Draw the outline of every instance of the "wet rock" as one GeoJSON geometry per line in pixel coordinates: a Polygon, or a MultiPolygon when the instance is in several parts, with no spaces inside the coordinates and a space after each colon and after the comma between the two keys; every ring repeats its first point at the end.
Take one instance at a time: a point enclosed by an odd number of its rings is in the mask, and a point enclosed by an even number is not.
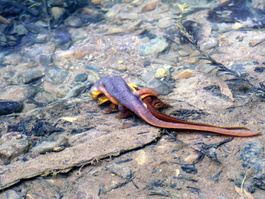
{"type": "Polygon", "coordinates": [[[17,112],[20,112],[23,106],[23,104],[19,102],[9,101],[0,101],[0,115],[5,115],[17,112]]]}
{"type": "Polygon", "coordinates": [[[249,45],[252,47],[254,47],[264,42],[265,40],[265,38],[259,38],[254,40],[250,42],[249,41],[249,45]]]}
{"type": "Polygon", "coordinates": [[[169,76],[170,75],[170,71],[169,71],[171,67],[170,65],[165,65],[163,66],[158,68],[155,73],[155,78],[159,79],[165,77],[169,76]]]}
{"type": "Polygon", "coordinates": [[[16,81],[17,83],[21,83],[26,84],[31,82],[44,76],[43,72],[39,70],[31,70],[23,72],[22,72],[17,75],[16,77],[16,81]]]}
{"type": "Polygon", "coordinates": [[[19,195],[18,192],[12,189],[9,189],[1,193],[0,194],[0,198],[5,199],[19,199],[23,198],[22,195],[19,195]]]}
{"type": "Polygon", "coordinates": [[[52,7],[51,9],[51,13],[54,19],[56,20],[60,18],[65,12],[65,9],[61,7],[52,7]]]}
{"type": "Polygon", "coordinates": [[[112,27],[114,28],[110,28],[105,34],[107,35],[111,35],[124,33],[128,30],[122,27],[112,27]]]}
{"type": "Polygon", "coordinates": [[[54,37],[55,39],[56,47],[61,48],[59,49],[65,50],[67,49],[71,46],[72,42],[72,37],[70,33],[69,34],[68,29],[64,28],[60,28],[56,29],[54,37]]]}
{"type": "Polygon", "coordinates": [[[5,134],[1,137],[0,142],[0,162],[4,163],[8,161],[10,161],[16,157],[17,157],[27,151],[29,147],[29,142],[27,136],[24,135],[17,132],[12,132],[5,134]]]}
{"type": "Polygon", "coordinates": [[[5,64],[16,65],[21,62],[22,58],[20,54],[18,53],[13,53],[6,55],[3,59],[2,65],[3,64],[5,64]]]}
{"type": "Polygon", "coordinates": [[[34,96],[37,92],[36,88],[33,87],[28,85],[11,85],[6,87],[1,90],[0,91],[0,95],[2,100],[9,100],[13,101],[22,102],[28,99],[29,98],[34,96]]]}
{"type": "Polygon", "coordinates": [[[118,14],[117,13],[117,18],[119,18],[123,20],[134,20],[138,19],[138,14],[134,13],[126,12],[122,12],[118,14]]]}
{"type": "Polygon", "coordinates": [[[256,65],[251,62],[244,62],[246,63],[242,62],[244,63],[233,63],[231,67],[232,70],[239,74],[247,73],[249,69],[254,67],[256,65]]]}
{"type": "Polygon", "coordinates": [[[96,5],[101,4],[101,0],[91,0],[91,3],[96,5]]]}
{"type": "Polygon", "coordinates": [[[39,63],[43,65],[44,66],[48,66],[53,63],[53,56],[51,55],[41,55],[39,58],[39,63]]]}
{"type": "Polygon", "coordinates": [[[103,14],[99,12],[97,12],[93,10],[88,10],[88,12],[85,11],[84,13],[83,11],[81,15],[77,15],[82,19],[80,20],[84,23],[82,24],[85,25],[91,23],[98,23],[105,19],[103,14]]]}
{"type": "Polygon", "coordinates": [[[8,46],[7,45],[7,41],[8,41],[5,35],[4,34],[0,34],[0,47],[8,46]]]}
{"type": "Polygon", "coordinates": [[[193,174],[197,174],[198,170],[192,165],[185,165],[181,166],[181,169],[187,173],[193,174]]]}
{"type": "Polygon", "coordinates": [[[265,72],[265,67],[255,67],[254,71],[258,73],[262,73],[265,72]]]}
{"type": "Polygon", "coordinates": [[[108,18],[112,18],[116,16],[121,10],[122,8],[120,4],[117,4],[115,5],[104,15],[108,18]]]}
{"type": "Polygon", "coordinates": [[[172,88],[167,82],[158,80],[159,79],[155,79],[153,80],[149,82],[148,82],[146,86],[151,88],[155,90],[159,95],[165,95],[169,94],[172,90],[172,88]]]}
{"type": "Polygon", "coordinates": [[[155,1],[145,4],[141,10],[142,13],[151,11],[155,9],[157,5],[158,1],[155,1]]]}
{"type": "Polygon", "coordinates": [[[186,51],[182,49],[180,49],[179,51],[178,49],[178,54],[182,57],[190,56],[188,55],[190,54],[186,51]]]}
{"type": "Polygon", "coordinates": [[[158,27],[162,29],[170,27],[173,25],[174,25],[174,20],[170,17],[163,17],[165,18],[161,18],[158,22],[158,27]]]}
{"type": "MultiPolygon", "coordinates": [[[[242,166],[247,169],[247,171],[249,174],[248,178],[246,179],[245,186],[249,192],[253,193],[254,191],[255,193],[256,188],[260,189],[265,190],[265,162],[263,156],[264,158],[264,145],[257,139],[253,139],[242,144],[241,152],[240,154],[240,158],[242,162],[242,166]]],[[[242,181],[243,180],[240,180],[240,185],[242,181]]]]}
{"type": "Polygon", "coordinates": [[[68,139],[65,137],[56,137],[58,138],[52,141],[45,141],[33,148],[32,147],[32,152],[34,155],[43,154],[47,152],[58,152],[58,149],[62,149],[63,150],[68,144],[68,139]]]}
{"type": "Polygon", "coordinates": [[[217,47],[218,47],[219,43],[217,39],[211,38],[210,39],[208,38],[204,39],[203,41],[199,42],[200,46],[202,50],[208,50],[213,49],[217,47]]]}
{"type": "Polygon", "coordinates": [[[49,81],[55,84],[59,84],[63,83],[69,74],[69,71],[63,70],[57,67],[47,67],[45,71],[45,76],[47,79],[49,81]]]}
{"type": "Polygon", "coordinates": [[[109,166],[108,165],[107,170],[116,175],[122,178],[123,179],[131,179],[132,175],[132,173],[131,169],[118,164],[113,164],[109,166]]]}
{"type": "Polygon", "coordinates": [[[77,97],[83,93],[92,86],[91,82],[87,81],[83,82],[82,84],[78,85],[71,89],[70,90],[65,96],[64,99],[72,98],[73,97],[77,97]]]}
{"type": "MultiPolygon", "coordinates": [[[[33,125],[33,127],[29,130],[27,131],[27,135],[42,136],[47,136],[55,132],[63,131],[63,129],[62,128],[58,128],[51,123],[39,120],[37,120],[33,125]]],[[[33,121],[32,122],[33,124],[33,121]]]]}
{"type": "Polygon", "coordinates": [[[260,158],[264,152],[263,144],[257,139],[253,139],[255,140],[248,141],[244,143],[243,143],[240,155],[240,158],[242,162],[242,166],[249,169],[254,166],[255,166],[258,160],[260,160],[260,158]]]}
{"type": "Polygon", "coordinates": [[[203,37],[204,32],[203,34],[202,27],[203,27],[202,24],[199,23],[191,20],[188,20],[183,22],[183,25],[185,28],[189,33],[189,34],[193,36],[193,38],[196,42],[200,41],[203,37]]]}
{"type": "Polygon", "coordinates": [[[39,92],[38,92],[34,98],[35,102],[39,103],[40,104],[47,104],[52,102],[57,99],[53,94],[46,91],[41,91],[39,92]]]}
{"type": "Polygon", "coordinates": [[[186,70],[185,70],[180,73],[176,76],[176,79],[185,79],[195,76],[195,75],[194,71],[188,69],[186,70]]]}
{"type": "Polygon", "coordinates": [[[148,55],[155,54],[159,53],[165,50],[168,46],[168,44],[166,40],[162,38],[156,37],[156,38],[151,40],[150,42],[146,44],[142,44],[139,51],[139,54],[142,56],[148,55]]]}
{"type": "Polygon", "coordinates": [[[12,28],[14,29],[9,33],[18,35],[20,36],[29,34],[28,33],[28,31],[26,27],[22,25],[16,25],[12,28]]]}
{"type": "Polygon", "coordinates": [[[83,82],[87,80],[88,76],[88,74],[84,73],[80,73],[76,75],[75,74],[74,81],[77,82],[83,82]]]}
{"type": "Polygon", "coordinates": [[[81,27],[83,24],[81,18],[77,16],[69,16],[64,22],[64,23],[66,26],[75,27],[81,27]]]}

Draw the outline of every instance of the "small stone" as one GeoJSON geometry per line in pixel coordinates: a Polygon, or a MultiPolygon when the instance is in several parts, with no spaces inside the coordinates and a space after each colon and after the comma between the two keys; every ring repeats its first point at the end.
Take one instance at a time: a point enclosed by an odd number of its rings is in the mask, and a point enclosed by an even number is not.
{"type": "Polygon", "coordinates": [[[180,49],[179,51],[178,49],[178,53],[181,57],[185,57],[190,55],[187,51],[180,49]]]}
{"type": "Polygon", "coordinates": [[[76,59],[80,59],[84,57],[94,51],[94,48],[92,47],[83,46],[83,47],[75,49],[74,55],[76,59]]]}
{"type": "Polygon", "coordinates": [[[111,28],[104,34],[109,35],[111,35],[123,33],[127,31],[128,30],[122,27],[113,27],[115,28],[111,28]]]}
{"type": "Polygon", "coordinates": [[[152,54],[156,54],[161,52],[165,50],[168,46],[168,44],[166,40],[162,38],[157,37],[154,39],[150,40],[150,42],[146,44],[142,44],[140,48],[139,53],[142,56],[150,55],[152,54]]]}
{"type": "Polygon", "coordinates": [[[61,7],[52,7],[51,9],[51,13],[53,17],[53,18],[57,20],[58,19],[65,13],[65,9],[61,7]]]}
{"type": "Polygon", "coordinates": [[[258,139],[255,139],[247,141],[242,144],[241,149],[240,158],[242,162],[242,166],[249,169],[252,168],[254,167],[252,166],[256,166],[257,169],[258,167],[257,163],[260,159],[260,158],[264,152],[264,148],[263,143],[261,143],[258,139]]]}
{"type": "Polygon", "coordinates": [[[151,11],[155,9],[157,5],[157,2],[159,1],[153,1],[153,2],[145,4],[141,10],[142,13],[151,11]]]}
{"type": "Polygon", "coordinates": [[[0,142],[0,162],[4,163],[11,160],[27,151],[29,147],[29,142],[27,136],[24,135],[19,133],[20,132],[12,132],[5,134],[1,137],[0,142]]]}
{"type": "Polygon", "coordinates": [[[250,42],[249,41],[249,46],[253,47],[258,45],[265,41],[265,38],[258,38],[260,39],[256,39],[250,42]]]}
{"type": "Polygon", "coordinates": [[[16,64],[21,63],[22,59],[21,55],[18,53],[13,53],[6,55],[3,59],[2,65],[3,64],[18,65],[16,64]]]}
{"type": "Polygon", "coordinates": [[[187,79],[191,77],[195,76],[195,75],[194,71],[188,69],[183,71],[177,76],[177,79],[187,79]]]}
{"type": "Polygon", "coordinates": [[[32,147],[32,152],[34,155],[43,154],[43,153],[55,151],[57,147],[64,146],[68,145],[68,139],[64,137],[60,137],[55,140],[51,141],[45,141],[38,145],[33,148],[32,147]]]}
{"type": "Polygon", "coordinates": [[[203,42],[201,42],[200,47],[201,45],[201,49],[207,50],[216,48],[217,46],[218,48],[219,42],[218,40],[214,38],[209,38],[211,39],[207,39],[207,41],[203,42]]]}
{"type": "MultiPolygon", "coordinates": [[[[56,94],[58,93],[51,93],[45,90],[46,91],[42,91],[38,93],[34,96],[34,101],[35,101],[42,104],[47,104],[52,102],[57,99],[57,95],[56,94]]],[[[24,110],[26,110],[23,112],[26,112],[27,107],[25,106],[24,110]]],[[[51,87],[51,84],[50,85],[51,87]]]]}
{"type": "Polygon", "coordinates": [[[83,39],[87,38],[89,33],[83,29],[76,29],[72,31],[72,39],[74,43],[80,40],[85,40],[83,39]]]}
{"type": "Polygon", "coordinates": [[[4,100],[13,101],[22,102],[35,95],[37,91],[36,88],[33,87],[28,85],[10,85],[12,86],[8,86],[1,90],[0,93],[1,99],[4,100]]]}
{"type": "Polygon", "coordinates": [[[63,70],[59,68],[55,67],[47,67],[45,71],[46,78],[51,82],[55,83],[56,84],[60,84],[64,82],[69,73],[69,71],[63,70]]]}
{"type": "Polygon", "coordinates": [[[68,17],[64,22],[64,23],[66,26],[75,27],[81,27],[83,24],[81,19],[77,16],[74,16],[72,15],[68,17]]]}
{"type": "Polygon", "coordinates": [[[86,73],[80,73],[76,75],[75,76],[74,78],[75,82],[83,82],[87,80],[88,76],[86,73]]]}
{"type": "Polygon", "coordinates": [[[19,102],[11,101],[0,101],[0,115],[4,115],[11,114],[16,112],[20,112],[23,106],[23,104],[19,102]]]}
{"type": "Polygon", "coordinates": [[[23,198],[23,196],[19,194],[18,193],[18,192],[13,189],[8,189],[2,192],[2,194],[0,193],[0,198],[9,199],[19,199],[23,198]],[[3,194],[2,198],[1,196],[3,194]]]}
{"type": "Polygon", "coordinates": [[[92,82],[86,81],[82,83],[69,90],[67,94],[65,95],[64,99],[72,98],[80,96],[81,94],[85,92],[85,90],[89,89],[91,87],[91,83],[92,82]]]}
{"type": "Polygon", "coordinates": [[[236,30],[243,27],[243,24],[237,22],[232,25],[232,29],[236,30]]]}
{"type": "Polygon", "coordinates": [[[53,56],[51,55],[41,55],[39,58],[39,63],[44,66],[47,66],[53,63],[53,56]]]}
{"type": "Polygon", "coordinates": [[[91,3],[96,5],[101,4],[101,0],[91,0],[91,3]]]}
{"type": "Polygon", "coordinates": [[[166,18],[161,18],[158,22],[158,27],[162,29],[170,27],[173,25],[174,25],[174,20],[170,17],[164,17],[166,18]]]}
{"type": "Polygon", "coordinates": [[[265,67],[255,67],[254,71],[258,73],[262,73],[265,72],[265,67]]]}
{"type": "Polygon", "coordinates": [[[132,173],[131,169],[122,165],[117,164],[113,163],[115,164],[112,164],[108,166],[107,167],[108,170],[112,173],[124,179],[130,179],[132,177],[132,173]]]}
{"type": "Polygon", "coordinates": [[[8,41],[5,35],[1,34],[0,35],[0,46],[3,47],[7,45],[7,41],[8,41]]]}
{"type": "Polygon", "coordinates": [[[16,78],[17,83],[22,83],[26,84],[31,82],[44,76],[43,72],[39,70],[31,70],[33,71],[29,70],[31,71],[26,71],[18,74],[16,78]]]}
{"type": "Polygon", "coordinates": [[[15,25],[12,31],[11,30],[11,34],[15,34],[20,36],[25,35],[29,34],[28,33],[27,27],[26,29],[25,26],[21,25],[15,25]]]}
{"type": "Polygon", "coordinates": [[[138,15],[136,13],[122,12],[118,14],[117,13],[117,17],[123,20],[134,20],[138,19],[138,15]]]}
{"type": "Polygon", "coordinates": [[[121,71],[126,71],[127,70],[127,66],[124,64],[118,64],[114,67],[118,70],[121,71]]]}
{"type": "Polygon", "coordinates": [[[196,70],[197,70],[204,73],[208,74],[212,71],[217,68],[217,66],[212,64],[201,63],[196,66],[196,70]]]}
{"type": "Polygon", "coordinates": [[[69,34],[68,29],[64,28],[59,28],[55,30],[55,37],[54,35],[55,40],[54,40],[56,44],[56,47],[61,48],[59,49],[65,50],[69,48],[71,46],[72,42],[72,37],[70,33],[69,34]]]}
{"type": "Polygon", "coordinates": [[[169,69],[172,67],[169,65],[165,65],[163,66],[158,68],[155,73],[155,78],[160,79],[160,78],[167,77],[169,74],[169,69]]]}
{"type": "Polygon", "coordinates": [[[145,151],[141,150],[142,151],[139,151],[136,155],[135,159],[136,161],[139,165],[143,165],[147,163],[147,158],[148,160],[147,153],[146,155],[145,151]]]}
{"type": "Polygon", "coordinates": [[[121,10],[122,8],[120,4],[117,4],[115,5],[111,8],[110,9],[105,15],[107,18],[112,18],[116,16],[121,10]]]}
{"type": "Polygon", "coordinates": [[[165,95],[169,94],[172,90],[172,88],[167,82],[159,80],[160,79],[155,79],[149,82],[148,83],[146,86],[151,88],[155,90],[159,95],[165,95]]]}

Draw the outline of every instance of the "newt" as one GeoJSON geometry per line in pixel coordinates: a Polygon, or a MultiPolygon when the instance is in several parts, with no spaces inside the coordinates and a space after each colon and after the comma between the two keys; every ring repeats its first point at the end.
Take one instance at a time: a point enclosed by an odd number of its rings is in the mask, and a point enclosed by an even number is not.
{"type": "MultiPolygon", "coordinates": [[[[166,121],[157,117],[148,109],[148,105],[144,101],[144,99],[153,95],[155,96],[155,93],[151,93],[147,90],[137,90],[137,87],[129,86],[120,76],[114,75],[110,75],[104,77],[96,82],[92,87],[90,92],[93,99],[98,100],[98,104],[101,104],[107,101],[111,101],[111,105],[108,112],[110,112],[117,106],[121,113],[126,113],[124,117],[129,113],[132,112],[151,125],[162,128],[173,129],[177,129],[194,130],[210,132],[226,135],[243,137],[247,137],[256,135],[260,134],[259,132],[247,131],[240,131],[207,125],[194,124],[190,124],[178,122],[166,121]]],[[[235,127],[240,128],[244,129],[244,127],[235,127]]],[[[148,101],[149,107],[150,109],[150,104],[148,101]]]]}
{"type": "Polygon", "coordinates": [[[190,124],[194,125],[207,126],[216,127],[226,129],[242,129],[249,130],[248,128],[244,127],[222,127],[214,125],[207,124],[201,123],[191,122],[180,120],[178,119],[165,114],[157,110],[157,108],[165,108],[170,106],[157,98],[158,96],[158,94],[152,89],[151,88],[139,89],[136,87],[134,88],[138,90],[137,91],[135,94],[140,97],[141,100],[145,103],[147,108],[153,115],[159,119],[170,122],[179,123],[190,124]]]}

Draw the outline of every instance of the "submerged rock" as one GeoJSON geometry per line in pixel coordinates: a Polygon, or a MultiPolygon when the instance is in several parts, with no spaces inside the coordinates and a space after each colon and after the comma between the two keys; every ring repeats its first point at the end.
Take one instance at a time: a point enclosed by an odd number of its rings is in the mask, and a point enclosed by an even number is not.
{"type": "Polygon", "coordinates": [[[168,47],[168,44],[166,40],[162,38],[157,37],[154,39],[152,39],[149,43],[145,44],[143,44],[140,48],[139,54],[142,56],[148,55],[155,54],[162,52],[168,47]]]}
{"type": "Polygon", "coordinates": [[[13,101],[0,101],[0,115],[5,115],[21,111],[22,107],[23,107],[22,103],[13,101]]]}
{"type": "Polygon", "coordinates": [[[4,162],[11,161],[11,160],[27,151],[29,147],[29,142],[27,136],[21,134],[17,132],[11,132],[9,133],[4,135],[0,140],[0,162],[4,162]]]}

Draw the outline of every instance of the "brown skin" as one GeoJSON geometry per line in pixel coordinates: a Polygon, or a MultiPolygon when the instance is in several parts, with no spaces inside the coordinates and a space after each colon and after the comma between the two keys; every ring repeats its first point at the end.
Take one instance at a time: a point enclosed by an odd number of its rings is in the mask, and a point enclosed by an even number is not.
{"type": "MultiPolygon", "coordinates": [[[[152,99],[151,97],[147,97],[142,100],[147,106],[147,109],[156,117],[164,121],[176,123],[190,124],[193,125],[207,126],[220,128],[227,129],[242,129],[249,130],[248,128],[244,127],[223,127],[207,124],[201,123],[191,122],[180,120],[165,114],[159,111],[156,107],[159,106],[159,108],[165,107],[167,107],[162,104],[164,104],[161,100],[161,102],[156,101],[160,99],[152,99]],[[154,105],[153,103],[158,104],[156,103],[160,103],[158,105],[154,105]]],[[[167,103],[166,105],[168,106],[167,103]]]]}
{"type": "Polygon", "coordinates": [[[95,99],[102,100],[103,98],[106,102],[107,99],[112,102],[112,108],[107,112],[112,111],[113,107],[118,106],[121,111],[125,114],[129,110],[137,115],[145,121],[150,124],[154,126],[162,128],[175,129],[179,129],[194,130],[211,132],[226,135],[243,137],[247,137],[256,135],[260,134],[259,132],[243,131],[238,131],[220,128],[220,127],[209,126],[194,124],[189,124],[177,122],[168,122],[163,120],[156,117],[147,109],[148,105],[141,100],[142,95],[143,99],[151,95],[155,95],[154,93],[150,94],[148,90],[146,90],[139,92],[128,86],[126,82],[119,76],[111,75],[112,76],[107,76],[97,81],[91,89],[91,96],[95,99]]]}
{"type": "Polygon", "coordinates": [[[208,126],[226,129],[242,129],[249,130],[248,128],[244,127],[223,127],[212,125],[200,123],[191,122],[179,120],[175,118],[165,114],[156,109],[159,108],[165,108],[170,106],[159,99],[158,100],[158,95],[154,90],[150,88],[146,88],[142,89],[134,88],[137,90],[134,94],[140,97],[140,98],[146,105],[148,110],[156,117],[161,120],[169,122],[180,123],[196,125],[204,126],[208,126]]]}

